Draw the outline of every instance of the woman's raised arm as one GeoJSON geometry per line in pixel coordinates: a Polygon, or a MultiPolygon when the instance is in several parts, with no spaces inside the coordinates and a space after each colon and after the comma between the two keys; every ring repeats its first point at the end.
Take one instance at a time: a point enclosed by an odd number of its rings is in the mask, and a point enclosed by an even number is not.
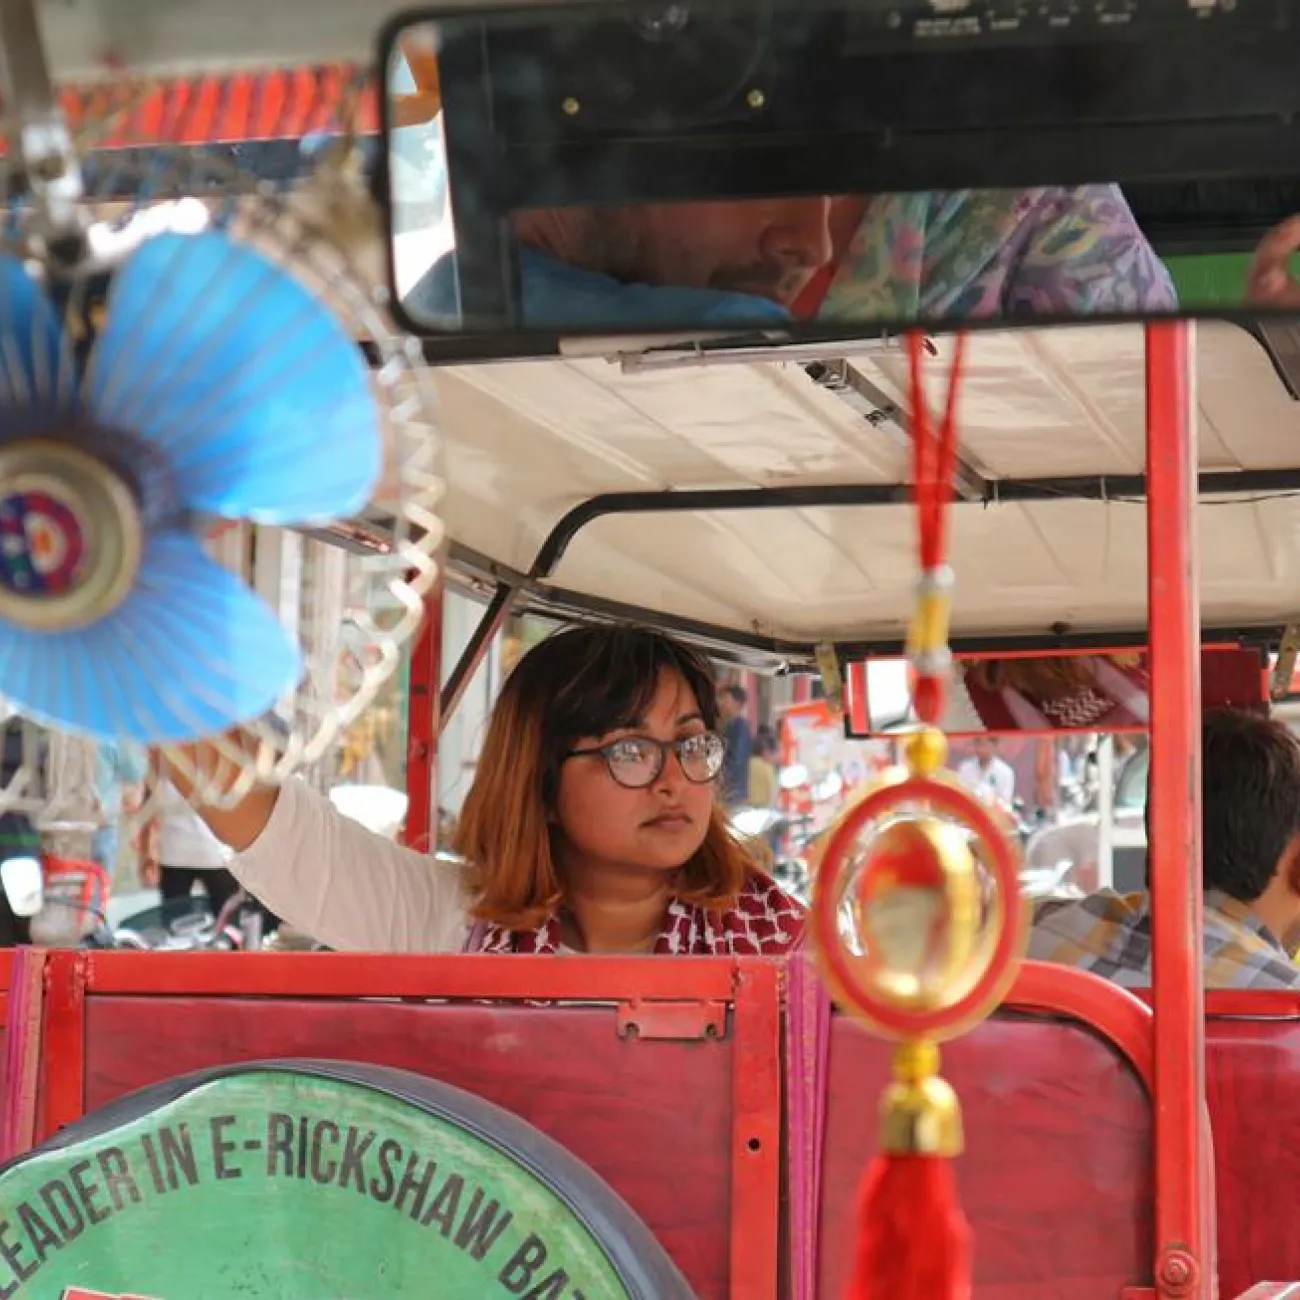
{"type": "MultiPolygon", "coordinates": [[[[345,951],[458,952],[464,946],[467,908],[460,871],[452,864],[395,844],[338,812],[329,800],[294,778],[277,788],[258,787],[230,810],[198,805],[198,810],[215,835],[237,852],[229,868],[245,888],[290,925],[331,948],[345,951]]],[[[194,788],[175,764],[168,764],[169,776],[187,798],[194,788]]]]}

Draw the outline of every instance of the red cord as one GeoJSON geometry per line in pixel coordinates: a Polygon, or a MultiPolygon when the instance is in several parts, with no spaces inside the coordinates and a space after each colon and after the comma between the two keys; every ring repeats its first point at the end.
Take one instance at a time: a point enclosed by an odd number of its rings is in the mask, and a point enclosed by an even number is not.
{"type": "MultiPolygon", "coordinates": [[[[945,1156],[893,1148],[886,1138],[869,1167],[860,1196],[854,1269],[844,1300],[971,1300],[971,1231],[958,1202],[953,1166],[945,1156]]],[[[946,626],[925,602],[946,599],[947,575],[936,574],[946,562],[949,512],[957,450],[956,403],[964,356],[964,335],[957,336],[943,419],[936,430],[929,411],[921,373],[925,338],[916,333],[908,335],[915,483],[922,574],[918,616],[924,622],[914,647],[912,695],[917,717],[928,727],[939,727],[943,720],[949,663],[946,645],[931,643],[945,638],[946,626]]]]}
{"type": "Polygon", "coordinates": [[[916,502],[918,509],[920,559],[923,571],[933,570],[944,564],[947,548],[948,505],[951,500],[958,439],[956,429],[956,402],[963,370],[965,334],[957,334],[943,418],[937,430],[933,426],[922,377],[922,359],[926,346],[924,336],[913,331],[908,337],[916,502]]]}
{"type": "MultiPolygon", "coordinates": [[[[933,581],[946,562],[949,518],[958,441],[956,427],[957,396],[963,371],[965,335],[957,334],[943,418],[937,430],[933,425],[923,382],[922,359],[928,345],[922,335],[915,332],[908,335],[915,487],[922,582],[933,581]]],[[[922,724],[938,727],[945,713],[947,693],[947,657],[941,666],[933,660],[928,666],[924,658],[914,661],[912,691],[914,710],[922,724]]]]}

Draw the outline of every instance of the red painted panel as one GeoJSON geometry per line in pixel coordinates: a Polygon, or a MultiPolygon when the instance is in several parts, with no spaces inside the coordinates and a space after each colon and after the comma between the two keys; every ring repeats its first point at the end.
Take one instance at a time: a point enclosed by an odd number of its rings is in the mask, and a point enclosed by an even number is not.
{"type": "Polygon", "coordinates": [[[1300,1235],[1295,1230],[1300,1211],[1300,1014],[1290,1019],[1226,1019],[1213,1016],[1207,1020],[1207,1092],[1214,1138],[1221,1294],[1234,1297],[1260,1281],[1300,1277],[1300,1235]]]}
{"type": "MultiPolygon", "coordinates": [[[[962,1099],[967,1149],[958,1166],[962,1200],[976,1237],[974,1300],[1099,1300],[1119,1296],[1123,1286],[1149,1283],[1153,1244],[1152,1112],[1145,1088],[1125,1058],[1097,1035],[1075,1024],[1005,1013],[944,1049],[944,1073],[962,1099]]],[[[889,1077],[890,1048],[839,1015],[832,1023],[826,1147],[824,1156],[820,1296],[842,1295],[852,1246],[854,1204],[860,1178],[876,1143],[877,1101],[889,1077]]]]}
{"type": "MultiPolygon", "coordinates": [[[[1300,1277],[1300,1238],[1290,1229],[1300,1215],[1300,1168],[1292,1152],[1300,1148],[1300,995],[1285,991],[1217,990],[1206,993],[1206,1086],[1214,1144],[1220,1292],[1232,1297],[1267,1279],[1300,1277]]],[[[1136,995],[1149,1002],[1150,990],[1138,990],[1136,995]]]]}
{"type": "Polygon", "coordinates": [[[768,958],[689,957],[666,962],[658,957],[586,957],[581,961],[557,961],[548,956],[513,955],[508,958],[482,956],[348,953],[98,952],[71,953],[84,973],[84,989],[90,994],[188,994],[255,997],[324,998],[451,998],[593,1000],[654,999],[731,1000],[740,968],[753,964],[777,964],[768,958]]]}
{"type": "MultiPolygon", "coordinates": [[[[8,1003],[9,999],[7,990],[0,994],[0,1062],[4,1061],[8,1045],[8,1018],[9,1008],[8,1003]]],[[[0,1075],[0,1091],[6,1087],[6,1079],[0,1075]]]]}
{"type": "Polygon", "coordinates": [[[93,1110],[129,1091],[198,1068],[258,1059],[303,1056],[366,1062],[408,1069],[459,1086],[518,1114],[588,1163],[643,1217],[703,1300],[721,1300],[729,1295],[734,1038],[687,1042],[618,1038],[616,1008],[530,1007],[436,1004],[95,996],[86,1007],[86,1110],[93,1110]]]}

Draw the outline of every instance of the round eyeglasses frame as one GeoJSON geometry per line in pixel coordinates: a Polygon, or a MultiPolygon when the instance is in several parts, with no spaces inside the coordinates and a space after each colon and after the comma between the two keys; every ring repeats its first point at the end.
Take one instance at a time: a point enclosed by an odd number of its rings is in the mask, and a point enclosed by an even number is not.
{"type": "Polygon", "coordinates": [[[722,737],[713,732],[706,731],[686,736],[670,742],[643,736],[624,737],[601,746],[570,750],[565,754],[565,758],[601,756],[611,777],[619,785],[629,789],[643,789],[654,783],[662,774],[670,751],[675,754],[683,774],[690,783],[701,785],[714,781],[722,770],[726,751],[722,737]],[[629,781],[616,770],[614,754],[620,747],[629,743],[651,746],[659,756],[643,780],[629,781]],[[705,776],[693,776],[688,768],[686,755],[690,747],[699,745],[703,742],[707,742],[701,754],[709,771],[705,776]]]}

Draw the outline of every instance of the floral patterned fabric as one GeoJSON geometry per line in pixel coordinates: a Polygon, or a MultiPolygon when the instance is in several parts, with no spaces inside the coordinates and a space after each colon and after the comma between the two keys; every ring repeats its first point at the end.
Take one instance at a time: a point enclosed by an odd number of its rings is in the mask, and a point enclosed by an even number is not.
{"type": "Polygon", "coordinates": [[[896,194],[872,198],[817,314],[820,320],[898,320],[1127,313],[1175,310],[1178,302],[1170,275],[1143,235],[1118,186],[1101,186],[896,194]]]}
{"type": "MultiPolygon", "coordinates": [[[[778,955],[794,949],[804,930],[804,909],[766,877],[755,874],[749,878],[732,907],[723,911],[712,911],[674,900],[670,903],[654,953],[658,955],[725,955],[729,956],[778,955]]],[[[556,954],[560,949],[560,920],[554,916],[536,930],[514,932],[490,925],[475,926],[466,944],[466,951],[484,953],[556,954]]]]}

